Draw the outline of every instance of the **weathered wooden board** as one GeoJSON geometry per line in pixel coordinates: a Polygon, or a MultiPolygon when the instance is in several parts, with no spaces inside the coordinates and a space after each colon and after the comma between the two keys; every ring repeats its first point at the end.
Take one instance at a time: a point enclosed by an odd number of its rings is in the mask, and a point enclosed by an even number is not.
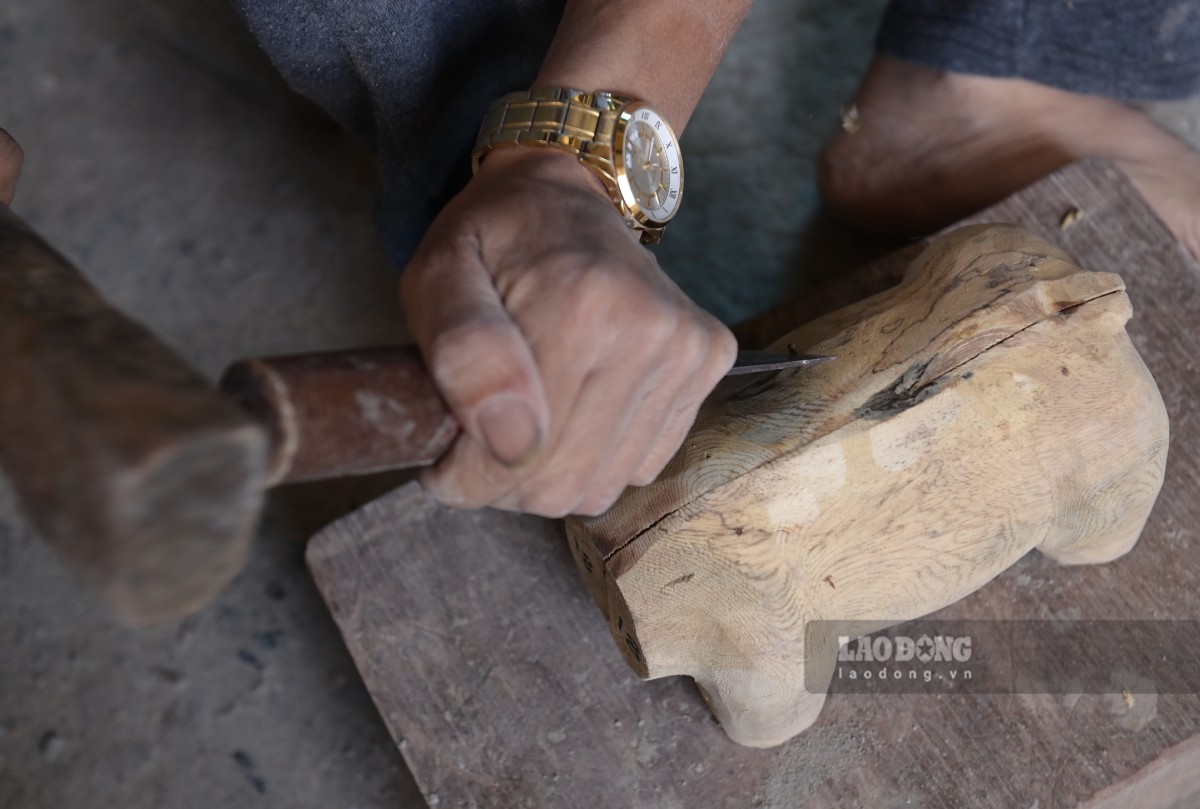
{"type": "MultiPolygon", "coordinates": [[[[559,523],[492,512],[456,512],[439,507],[410,485],[372,503],[322,531],[309,546],[309,563],[373,697],[431,806],[528,807],[1049,807],[1187,806],[1200,781],[1195,750],[1200,731],[1200,696],[1006,695],[942,696],[833,694],[814,728],[771,751],[742,748],[727,740],[688,681],[639,682],[630,674],[573,567],[559,523]]],[[[1183,252],[1123,178],[1106,163],[1086,162],[1068,168],[972,220],[1019,223],[1065,247],[1085,268],[1122,273],[1136,312],[1129,331],[1160,386],[1171,417],[1173,438],[1165,487],[1141,542],[1128,556],[1106,566],[1065,568],[1033,553],[983,589],[939,614],[945,617],[984,619],[1089,618],[1120,619],[1200,619],[1200,541],[1200,378],[1195,357],[1200,350],[1200,268],[1183,252]],[[1067,230],[1059,224],[1073,208],[1083,213],[1067,230]]],[[[912,253],[901,252],[783,312],[778,331],[765,319],[755,325],[765,337],[882,288],[894,279],[912,253]]]]}

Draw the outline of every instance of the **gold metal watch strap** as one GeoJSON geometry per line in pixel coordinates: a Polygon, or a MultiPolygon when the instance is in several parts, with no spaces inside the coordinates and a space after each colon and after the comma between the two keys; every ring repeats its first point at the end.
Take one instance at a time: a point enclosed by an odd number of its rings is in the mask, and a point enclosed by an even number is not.
{"type": "Polygon", "coordinates": [[[498,146],[520,144],[550,145],[578,155],[589,162],[608,163],[611,175],[612,139],[619,110],[631,103],[631,99],[602,92],[593,93],[563,88],[551,88],[510,93],[495,102],[485,115],[472,155],[473,168],[477,170],[482,157],[498,146]]]}
{"type": "Polygon", "coordinates": [[[486,113],[472,153],[472,170],[477,171],[483,158],[495,148],[525,144],[559,149],[574,155],[601,178],[615,207],[629,226],[639,230],[642,243],[658,243],[665,228],[648,226],[632,217],[621,196],[613,161],[613,137],[621,110],[634,100],[606,92],[587,92],[565,88],[549,88],[510,93],[497,100],[486,113]]]}

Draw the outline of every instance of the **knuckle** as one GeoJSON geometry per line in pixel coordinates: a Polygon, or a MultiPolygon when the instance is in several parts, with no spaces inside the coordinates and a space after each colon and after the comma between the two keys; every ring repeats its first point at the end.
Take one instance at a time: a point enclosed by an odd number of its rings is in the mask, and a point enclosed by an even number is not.
{"type": "Polygon", "coordinates": [[[476,509],[484,507],[490,504],[491,498],[485,495],[483,491],[469,485],[464,485],[460,482],[448,482],[445,475],[432,475],[421,478],[422,486],[434,499],[448,506],[461,509],[476,509]]]}
{"type": "Polygon", "coordinates": [[[543,493],[535,493],[522,496],[520,500],[520,510],[527,513],[554,519],[559,519],[567,516],[572,512],[575,502],[575,498],[565,499],[555,495],[543,493]]]}
{"type": "Polygon", "coordinates": [[[673,434],[668,440],[660,441],[643,460],[634,476],[635,480],[634,485],[643,486],[648,485],[657,480],[676,453],[682,441],[676,441],[673,434]]]}
{"type": "Polygon", "coordinates": [[[631,373],[635,371],[652,374],[656,378],[664,378],[670,376],[665,359],[665,352],[667,348],[665,341],[648,338],[640,338],[635,335],[629,335],[629,339],[621,349],[614,357],[614,362],[619,362],[620,366],[631,373]]]}
{"type": "Polygon", "coordinates": [[[631,480],[631,484],[635,486],[641,487],[649,485],[656,481],[666,463],[663,455],[657,455],[644,461],[631,480]]]}
{"type": "Polygon", "coordinates": [[[665,307],[654,301],[648,301],[641,297],[633,296],[620,311],[613,312],[606,320],[605,328],[617,330],[617,345],[623,358],[643,365],[659,362],[667,351],[676,352],[681,336],[681,326],[679,314],[670,307],[665,307]]]}
{"type": "Polygon", "coordinates": [[[573,272],[574,278],[570,286],[573,310],[573,314],[586,317],[605,316],[610,312],[620,308],[622,301],[628,296],[626,286],[619,274],[603,262],[598,262],[586,267],[576,267],[573,272]]]}
{"type": "Polygon", "coordinates": [[[625,319],[655,317],[662,309],[662,297],[642,276],[627,265],[607,260],[590,269],[581,284],[581,293],[588,299],[613,315],[625,319]]]}
{"type": "Polygon", "coordinates": [[[700,322],[692,321],[687,329],[683,329],[678,341],[681,351],[686,352],[686,356],[697,366],[707,363],[712,355],[712,347],[709,332],[700,322]]]}
{"type": "Polygon", "coordinates": [[[437,501],[453,508],[468,510],[474,510],[486,507],[491,504],[489,499],[481,497],[473,497],[457,490],[436,489],[429,492],[437,501]]]}
{"type": "Polygon", "coordinates": [[[673,457],[684,443],[688,436],[709,391],[705,390],[697,390],[690,396],[680,403],[675,412],[672,421],[672,425],[664,433],[665,437],[660,442],[661,451],[667,460],[673,457]]]}
{"type": "Polygon", "coordinates": [[[526,481],[521,488],[521,501],[525,510],[547,517],[563,517],[571,513],[580,501],[588,476],[585,469],[565,470],[552,469],[532,480],[526,481]]]}
{"type": "Polygon", "coordinates": [[[429,348],[430,370],[440,384],[452,384],[461,374],[470,372],[472,368],[489,367],[495,368],[497,363],[507,362],[510,349],[511,327],[497,319],[477,319],[455,325],[438,333],[434,338],[429,348]]]}
{"type": "Polygon", "coordinates": [[[626,296],[623,284],[613,271],[600,264],[587,267],[572,265],[564,267],[555,273],[556,280],[563,291],[562,298],[566,316],[573,322],[590,322],[601,321],[609,317],[611,313],[620,309],[621,302],[626,296]]]}
{"type": "Polygon", "coordinates": [[[722,327],[719,332],[704,331],[697,353],[699,368],[708,388],[715,386],[722,378],[735,361],[738,349],[736,340],[730,332],[722,327]]]}
{"type": "Polygon", "coordinates": [[[621,298],[628,288],[627,277],[619,264],[607,256],[594,256],[589,258],[582,274],[579,279],[581,291],[588,296],[601,299],[621,298]]]}
{"type": "Polygon", "coordinates": [[[625,486],[612,486],[602,490],[599,494],[590,495],[581,502],[575,512],[581,515],[592,517],[600,516],[612,508],[620,498],[625,486]]]}
{"type": "Polygon", "coordinates": [[[610,320],[610,314],[606,306],[600,304],[585,295],[577,295],[565,305],[563,312],[564,318],[563,324],[566,329],[575,334],[587,335],[590,340],[597,333],[608,327],[610,320]]]}
{"type": "Polygon", "coordinates": [[[497,319],[475,318],[454,325],[440,332],[433,341],[432,352],[435,356],[447,353],[453,354],[465,351],[472,351],[493,343],[507,330],[502,322],[497,319]]]}
{"type": "Polygon", "coordinates": [[[585,502],[573,511],[576,516],[589,517],[598,517],[605,513],[611,504],[605,504],[598,501],[589,500],[585,502]]]}
{"type": "Polygon", "coordinates": [[[723,324],[717,323],[714,341],[713,351],[721,361],[727,367],[734,362],[738,349],[737,339],[730,329],[726,328],[723,324]]]}
{"type": "Polygon", "coordinates": [[[402,292],[411,292],[415,294],[423,294],[429,292],[438,285],[444,270],[442,266],[447,256],[458,256],[456,248],[445,240],[436,237],[431,228],[417,248],[400,277],[400,285],[402,292]]]}
{"type": "Polygon", "coordinates": [[[636,336],[640,343],[657,348],[677,342],[680,337],[680,319],[677,313],[668,307],[656,306],[644,312],[640,318],[636,336]]]}

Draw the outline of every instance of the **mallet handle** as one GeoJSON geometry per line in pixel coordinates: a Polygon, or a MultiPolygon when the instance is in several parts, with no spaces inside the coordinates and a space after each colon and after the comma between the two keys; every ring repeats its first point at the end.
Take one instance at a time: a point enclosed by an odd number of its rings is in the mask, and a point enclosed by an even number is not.
{"type": "Polygon", "coordinates": [[[274,449],[271,482],[278,483],[323,479],[431,464],[446,451],[460,430],[435,388],[415,347],[390,346],[350,350],[247,359],[233,364],[221,379],[221,387],[268,428],[274,449]]]}

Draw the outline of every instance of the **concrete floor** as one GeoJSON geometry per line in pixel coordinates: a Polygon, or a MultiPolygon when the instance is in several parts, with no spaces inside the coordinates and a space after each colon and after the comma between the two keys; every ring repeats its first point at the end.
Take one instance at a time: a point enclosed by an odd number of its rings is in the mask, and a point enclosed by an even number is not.
{"type": "MultiPolygon", "coordinates": [[[[7,0],[0,8],[0,121],[26,148],[27,162],[15,209],[84,269],[111,299],[156,330],[198,367],[213,375],[237,356],[382,342],[400,335],[392,270],[382,261],[370,227],[371,160],[333,126],[287,95],[226,12],[205,0],[7,0]]],[[[247,807],[419,807],[424,805],[376,713],[302,564],[304,541],[318,528],[396,481],[373,479],[284,490],[273,497],[247,569],[215,605],[176,625],[139,633],[117,627],[29,531],[5,486],[0,486],[0,809],[247,807]]],[[[879,248],[822,220],[812,180],[812,158],[865,63],[882,0],[759,0],[688,132],[689,205],[659,253],[662,262],[700,302],[729,320],[752,314],[817,274],[853,264],[879,248]]],[[[1194,104],[1160,110],[1185,135],[1200,136],[1194,104]]]]}
{"type": "MultiPolygon", "coordinates": [[[[14,208],[85,270],[110,298],[150,326],[210,375],[238,355],[373,342],[396,338],[394,275],[378,256],[370,224],[371,162],[335,128],[297,107],[251,48],[239,49],[226,31],[233,17],[209,14],[200,3],[152,6],[110,0],[18,0],[0,5],[0,119],[25,147],[28,161],[14,208]],[[198,31],[198,41],[177,36],[180,30],[198,31]]],[[[303,543],[317,525],[353,504],[338,491],[322,493],[320,512],[295,490],[274,499],[246,571],[215,605],[180,624],[138,633],[115,626],[19,519],[7,490],[0,498],[0,807],[28,809],[285,806],[342,807],[421,806],[419,795],[376,714],[302,565],[303,543]]]]}

